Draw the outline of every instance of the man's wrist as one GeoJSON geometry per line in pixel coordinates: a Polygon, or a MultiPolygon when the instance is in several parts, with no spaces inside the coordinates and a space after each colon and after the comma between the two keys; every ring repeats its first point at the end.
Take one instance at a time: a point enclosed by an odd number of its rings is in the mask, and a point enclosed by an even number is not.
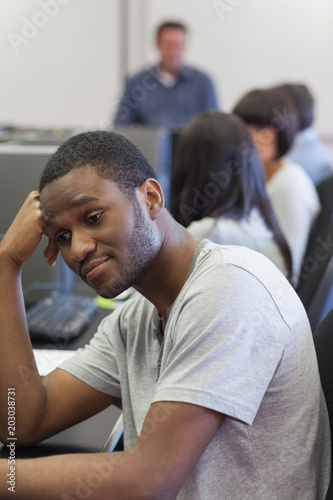
{"type": "Polygon", "coordinates": [[[0,242],[0,274],[2,277],[3,273],[10,272],[19,274],[21,271],[22,267],[22,263],[17,262],[10,251],[6,248],[3,242],[0,242]]]}

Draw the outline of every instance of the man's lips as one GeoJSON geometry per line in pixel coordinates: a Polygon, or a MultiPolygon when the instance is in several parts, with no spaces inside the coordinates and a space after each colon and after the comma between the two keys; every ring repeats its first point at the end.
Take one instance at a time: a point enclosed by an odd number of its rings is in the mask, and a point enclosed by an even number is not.
{"type": "Polygon", "coordinates": [[[81,277],[88,279],[90,273],[93,274],[92,272],[96,269],[96,273],[98,267],[108,261],[110,257],[107,256],[100,259],[95,260],[91,262],[84,264],[81,269],[80,272],[81,277]]]}

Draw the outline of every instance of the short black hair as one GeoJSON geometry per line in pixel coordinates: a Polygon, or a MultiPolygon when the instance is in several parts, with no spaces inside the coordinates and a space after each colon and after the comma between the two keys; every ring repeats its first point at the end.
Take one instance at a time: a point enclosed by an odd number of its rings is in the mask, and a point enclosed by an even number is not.
{"type": "Polygon", "coordinates": [[[118,133],[107,131],[90,131],[73,136],[60,146],[48,161],[41,175],[39,186],[41,192],[45,185],[67,174],[73,170],[81,167],[88,166],[94,168],[99,176],[113,181],[129,198],[133,197],[136,189],[141,186],[143,182],[149,178],[157,178],[154,170],[142,153],[130,140],[118,133]]]}
{"type": "Polygon", "coordinates": [[[157,29],[156,32],[156,41],[159,41],[162,31],[166,29],[177,29],[181,30],[186,34],[188,30],[186,26],[183,23],[176,21],[169,20],[171,21],[166,21],[160,24],[157,29]]]}
{"type": "Polygon", "coordinates": [[[299,128],[299,122],[297,110],[293,102],[286,93],[281,90],[273,88],[267,89],[254,89],[243,96],[233,109],[233,112],[244,120],[248,125],[252,125],[259,128],[270,127],[277,133],[277,150],[276,159],[281,158],[290,148],[293,142],[295,136],[299,128]]]}
{"type": "Polygon", "coordinates": [[[307,86],[303,84],[285,83],[275,87],[277,89],[279,89],[286,93],[292,100],[297,110],[299,118],[299,130],[303,130],[310,127],[314,120],[314,100],[313,96],[307,86]]]}

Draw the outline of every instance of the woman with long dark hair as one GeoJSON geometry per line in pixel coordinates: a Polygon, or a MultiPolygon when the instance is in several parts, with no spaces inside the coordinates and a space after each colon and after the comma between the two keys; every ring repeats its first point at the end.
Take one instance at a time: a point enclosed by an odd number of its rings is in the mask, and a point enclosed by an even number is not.
{"type": "Polygon", "coordinates": [[[176,220],[186,227],[200,239],[207,238],[219,244],[234,244],[249,247],[267,256],[289,278],[292,266],[289,247],[280,229],[266,192],[264,169],[256,147],[246,124],[237,116],[216,111],[200,113],[182,130],[177,145],[174,164],[172,187],[172,203],[171,210],[176,220]]]}

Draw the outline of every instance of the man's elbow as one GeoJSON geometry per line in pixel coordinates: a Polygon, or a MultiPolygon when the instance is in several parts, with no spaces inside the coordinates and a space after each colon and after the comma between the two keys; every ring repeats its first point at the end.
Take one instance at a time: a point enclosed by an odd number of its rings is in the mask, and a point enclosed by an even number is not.
{"type": "Polygon", "coordinates": [[[15,433],[11,434],[12,431],[4,430],[3,433],[1,428],[0,433],[0,442],[6,447],[11,440],[15,441],[15,446],[20,447],[26,447],[33,446],[37,444],[43,440],[37,435],[35,431],[29,432],[26,431],[22,433],[15,433]]]}
{"type": "Polygon", "coordinates": [[[0,427],[0,442],[6,446],[11,439],[15,441],[16,445],[24,447],[36,445],[47,437],[43,431],[42,421],[41,418],[33,418],[32,416],[28,417],[25,412],[16,412],[15,421],[1,422],[0,427]]]}
{"type": "Polygon", "coordinates": [[[137,457],[135,448],[127,451],[122,455],[124,459],[123,463],[127,473],[121,475],[123,480],[125,477],[125,482],[128,493],[130,493],[129,497],[139,500],[175,500],[182,486],[182,480],[177,471],[173,471],[169,469],[169,472],[157,463],[153,463],[143,457],[137,457]]]}
{"type": "Polygon", "coordinates": [[[181,488],[181,485],[179,485],[166,475],[162,470],[161,473],[150,471],[150,473],[147,473],[141,483],[140,488],[140,494],[136,498],[144,500],[175,500],[181,488]]]}

